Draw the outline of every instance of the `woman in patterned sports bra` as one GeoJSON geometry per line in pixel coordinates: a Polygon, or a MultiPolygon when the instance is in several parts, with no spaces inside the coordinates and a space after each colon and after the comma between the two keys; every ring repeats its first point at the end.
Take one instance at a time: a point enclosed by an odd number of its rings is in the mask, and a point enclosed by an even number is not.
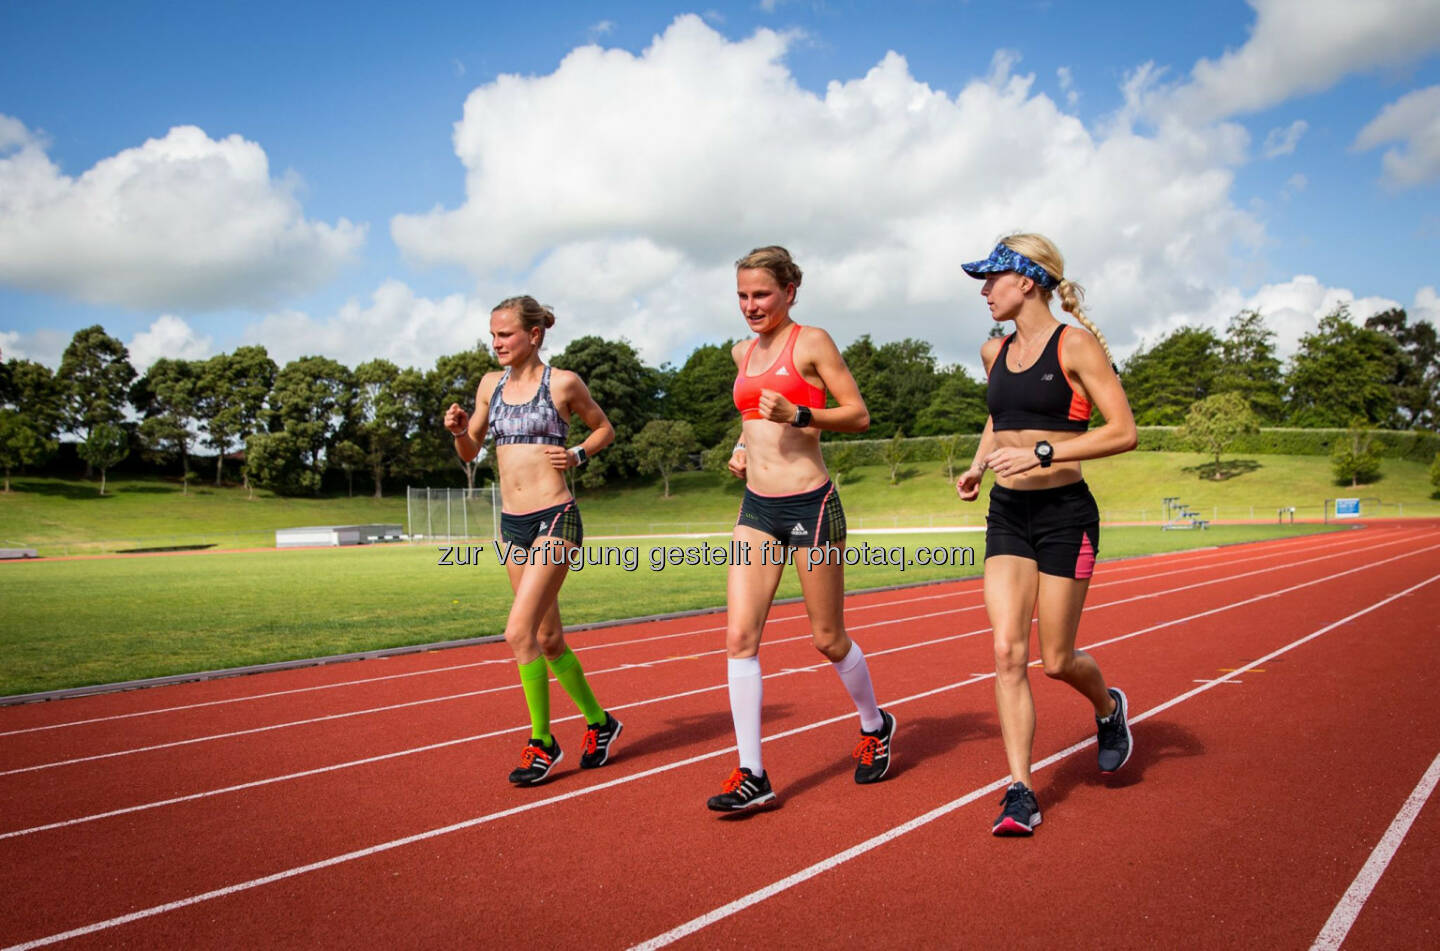
{"type": "Polygon", "coordinates": [[[795,559],[815,647],[830,660],[860,713],[862,738],[855,752],[857,783],[875,783],[888,771],[895,719],[877,707],[864,655],[846,633],[843,620],[845,519],[820,451],[820,431],[862,432],[869,427],[869,412],[836,345],[824,330],[796,325],[789,316],[803,275],[783,247],[758,248],[737,263],[737,289],[741,311],[756,338],[736,344],[731,352],[738,369],[732,394],[743,421],[743,434],[728,464],[732,473],[746,480],[746,490],[732,539],[748,547],[749,556],[728,567],[726,638],[729,694],[740,763],[707,807],[720,812],[738,812],[774,801],[775,795],[761,758],[762,677],[758,653],[763,628],[787,559],[795,559]],[[826,389],[839,405],[826,409],[826,389]]]}
{"type": "Polygon", "coordinates": [[[980,352],[988,374],[987,398],[990,414],[972,465],[956,482],[961,499],[975,501],[985,468],[996,473],[987,520],[984,597],[994,636],[997,705],[1012,781],[991,831],[996,835],[1029,835],[1042,819],[1030,777],[1035,711],[1027,676],[1032,610],[1036,618],[1045,674],[1068,684],[1092,703],[1097,722],[1100,771],[1112,774],[1129,758],[1132,744],[1124,692],[1108,686],[1093,657],[1075,648],[1077,629],[1099,545],[1099,510],[1081,475],[1080,461],[1130,451],[1137,443],[1133,417],[1104,338],[1081,309],[1082,289],[1065,278],[1063,258],[1053,244],[1042,236],[1020,234],[1003,239],[986,260],[963,265],[965,272],[984,281],[982,291],[994,321],[1015,321],[1012,335],[987,341],[980,352]],[[1049,309],[1052,292],[1089,332],[1059,323],[1049,309]],[[1104,424],[1087,433],[1093,402],[1104,418],[1104,424]]]}
{"type": "Polygon", "coordinates": [[[510,547],[506,565],[514,596],[504,635],[515,655],[533,732],[523,752],[520,765],[508,775],[510,782],[527,787],[544,781],[563,755],[550,730],[548,667],[587,719],[580,766],[593,769],[608,762],[610,745],[621,731],[621,724],[597,703],[577,658],[564,641],[556,596],[568,573],[569,559],[584,539],[580,514],[562,473],[585,464],[590,455],[610,445],[615,430],[578,375],[541,364],[539,353],[546,329],[554,324],[554,314],[529,296],[505,299],[493,309],[490,321],[493,348],[503,371],[487,372],[478,385],[473,416],[454,403],[445,414],[445,427],[455,438],[456,451],[467,461],[477,456],[488,432],[493,437],[502,496],[501,535],[497,543],[510,547]],[[592,431],[582,444],[565,449],[570,416],[578,415],[592,431]],[[527,550],[530,556],[522,561],[515,553],[527,550]]]}

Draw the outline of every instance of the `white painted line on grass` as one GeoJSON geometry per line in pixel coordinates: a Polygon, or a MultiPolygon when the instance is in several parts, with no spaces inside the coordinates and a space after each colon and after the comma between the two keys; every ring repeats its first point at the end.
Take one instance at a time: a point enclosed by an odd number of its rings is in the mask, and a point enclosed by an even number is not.
{"type": "MultiPolygon", "coordinates": [[[[1010,777],[1006,776],[828,858],[632,947],[631,951],[650,951],[663,947],[719,921],[732,916],[792,887],[826,872],[969,804],[987,793],[996,792],[1008,785],[1010,777]]],[[[1390,603],[1440,579],[1440,574],[1427,579],[1330,624],[1236,670],[1238,674],[1290,651],[1334,629],[1390,603]]],[[[1131,719],[1131,723],[1138,723],[1210,689],[1234,675],[1227,675],[1182,694],[1131,719]]],[[[1032,770],[1043,769],[1095,743],[1092,736],[1042,760],[1033,766],[1032,770]]]]}
{"type": "Polygon", "coordinates": [[[1312,945],[1312,951],[1335,951],[1340,948],[1374,888],[1403,841],[1410,828],[1440,780],[1440,755],[1437,755],[1403,805],[1350,886],[1340,900],[1312,945]]]}

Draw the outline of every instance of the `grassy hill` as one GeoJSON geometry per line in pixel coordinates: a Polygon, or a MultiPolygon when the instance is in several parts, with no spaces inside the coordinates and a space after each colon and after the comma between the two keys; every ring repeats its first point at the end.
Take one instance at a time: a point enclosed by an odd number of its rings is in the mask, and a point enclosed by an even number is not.
{"type": "MultiPolygon", "coordinates": [[[[123,550],[127,548],[208,544],[223,548],[272,547],[275,529],[308,525],[406,521],[406,498],[281,498],[258,492],[253,500],[238,487],[194,487],[183,496],[177,483],[156,479],[112,479],[106,497],[99,497],[95,484],[76,480],[18,478],[10,494],[0,493],[0,544],[23,544],[50,555],[123,550]]],[[[1295,506],[1297,518],[1321,518],[1323,500],[1340,496],[1378,497],[1385,504],[1365,509],[1366,515],[1440,516],[1424,463],[1385,458],[1379,482],[1353,489],[1334,485],[1327,457],[1300,455],[1266,455],[1229,462],[1240,473],[1217,483],[1198,474],[1206,458],[1194,453],[1138,452],[1086,463],[1086,475],[1100,505],[1103,519],[1110,522],[1158,522],[1163,497],[1178,497],[1211,520],[1275,520],[1277,508],[1295,506]]],[[[732,525],[742,488],[738,480],[716,473],[684,472],[672,477],[672,498],[662,499],[658,481],[580,492],[587,534],[600,535],[725,531],[732,525]]],[[[957,499],[939,462],[907,464],[898,485],[890,485],[887,470],[862,466],[841,488],[851,529],[899,526],[983,525],[986,498],[967,506],[957,499]]]]}

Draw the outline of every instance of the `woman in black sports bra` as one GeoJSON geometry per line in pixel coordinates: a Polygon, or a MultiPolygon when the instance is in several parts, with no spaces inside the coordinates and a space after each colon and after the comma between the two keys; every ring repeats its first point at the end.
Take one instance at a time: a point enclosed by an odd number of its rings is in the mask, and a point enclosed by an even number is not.
{"type": "Polygon", "coordinates": [[[969,275],[985,280],[982,291],[995,321],[1014,320],[1015,331],[1002,339],[988,339],[981,352],[988,375],[987,398],[990,414],[972,465],[956,482],[962,500],[976,500],[985,468],[996,473],[987,519],[984,597],[994,636],[997,705],[1012,779],[993,835],[1029,835],[1042,819],[1030,777],[1035,711],[1027,676],[1031,616],[1035,612],[1045,674],[1068,684],[1091,701],[1097,721],[1100,770],[1111,774],[1128,760],[1132,746],[1124,692],[1108,686],[1093,657],[1074,648],[1078,625],[1099,545],[1099,510],[1081,475],[1080,461],[1130,451],[1136,444],[1135,422],[1103,337],[1081,309],[1083,290],[1065,278],[1063,259],[1051,241],[1039,235],[1021,234],[1004,238],[987,259],[962,266],[969,275]],[[1049,309],[1052,293],[1090,332],[1059,323],[1049,309]],[[1106,422],[1089,431],[1092,404],[1099,409],[1106,422]]]}
{"type": "Polygon", "coordinates": [[[610,445],[615,430],[578,375],[541,364],[539,353],[546,328],[554,325],[554,314],[529,296],[503,300],[490,314],[492,345],[503,371],[487,372],[478,385],[473,416],[454,403],[446,411],[445,424],[462,459],[476,458],[488,432],[494,439],[502,499],[501,536],[496,542],[511,549],[505,564],[515,596],[505,629],[505,639],[515,653],[533,732],[509,781],[525,787],[543,782],[563,755],[550,730],[548,666],[587,720],[580,765],[585,769],[604,765],[623,725],[597,703],[577,658],[564,641],[556,596],[567,575],[571,557],[584,539],[580,514],[562,473],[585,463],[590,455],[610,445]],[[565,449],[570,416],[578,415],[592,431],[582,444],[565,449]],[[525,550],[531,554],[523,562],[513,553],[525,550]]]}

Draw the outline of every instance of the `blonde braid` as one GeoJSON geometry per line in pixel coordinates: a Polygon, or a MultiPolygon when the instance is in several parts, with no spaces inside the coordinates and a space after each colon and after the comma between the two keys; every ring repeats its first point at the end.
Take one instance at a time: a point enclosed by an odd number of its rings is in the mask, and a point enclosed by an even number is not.
{"type": "Polygon", "coordinates": [[[1084,292],[1083,287],[1062,277],[1054,291],[1060,298],[1062,309],[1073,316],[1097,339],[1105,353],[1108,361],[1115,367],[1115,360],[1105,337],[1096,325],[1085,313],[1082,307],[1084,292]]]}

